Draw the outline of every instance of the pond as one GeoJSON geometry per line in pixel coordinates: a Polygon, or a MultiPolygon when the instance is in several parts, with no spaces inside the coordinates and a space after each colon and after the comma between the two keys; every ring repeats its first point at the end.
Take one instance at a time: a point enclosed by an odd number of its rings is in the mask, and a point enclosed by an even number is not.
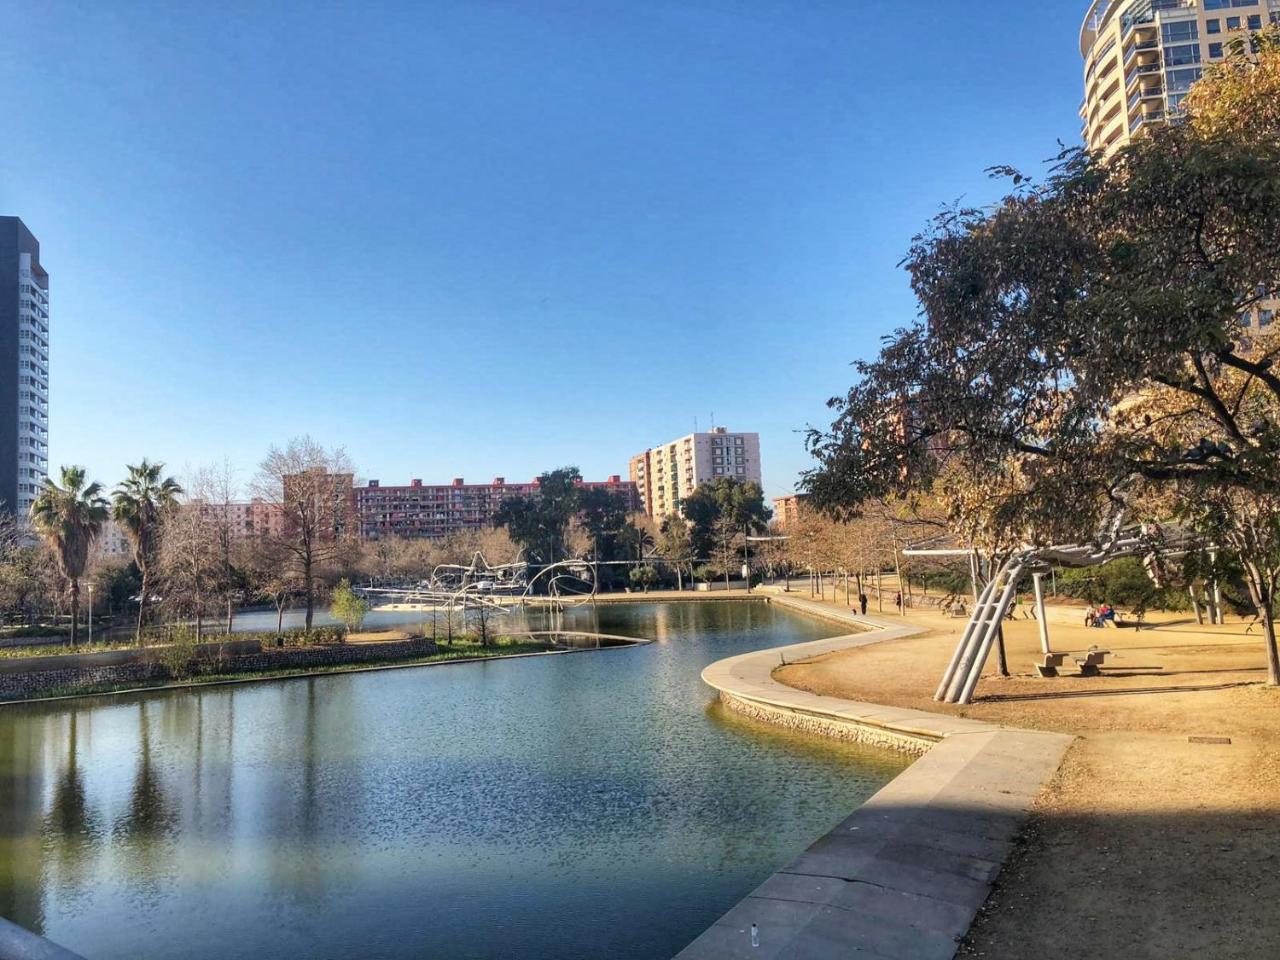
{"type": "Polygon", "coordinates": [[[903,757],[786,732],[727,713],[698,678],[704,665],[733,653],[830,636],[839,629],[762,603],[638,603],[569,611],[567,626],[656,640],[650,645],[523,659],[319,677],[0,708],[0,914],[95,960],[114,958],[479,958],[648,960],[672,956],[767,875],[826,831],[906,765],[903,757]]]}

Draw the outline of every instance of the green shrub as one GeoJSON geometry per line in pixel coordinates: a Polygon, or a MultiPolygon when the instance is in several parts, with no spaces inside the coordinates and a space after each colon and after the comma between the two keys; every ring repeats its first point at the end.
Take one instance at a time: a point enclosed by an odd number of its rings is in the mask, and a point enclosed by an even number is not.
{"type": "Polygon", "coordinates": [[[198,643],[194,629],[185,625],[180,625],[170,629],[168,641],[165,645],[152,648],[151,655],[163,666],[170,677],[174,679],[183,679],[190,675],[196,658],[198,643]]]}
{"type": "Polygon", "coordinates": [[[331,615],[344,624],[348,633],[358,632],[370,608],[370,604],[362,597],[354,592],[348,579],[343,578],[334,589],[331,601],[331,615]]]}
{"type": "Polygon", "coordinates": [[[1094,605],[1104,603],[1133,611],[1140,616],[1150,609],[1181,611],[1189,607],[1189,599],[1183,590],[1158,586],[1152,580],[1138,557],[1121,557],[1101,565],[1064,571],[1057,579],[1059,591],[1070,597],[1085,600],[1094,605]]]}

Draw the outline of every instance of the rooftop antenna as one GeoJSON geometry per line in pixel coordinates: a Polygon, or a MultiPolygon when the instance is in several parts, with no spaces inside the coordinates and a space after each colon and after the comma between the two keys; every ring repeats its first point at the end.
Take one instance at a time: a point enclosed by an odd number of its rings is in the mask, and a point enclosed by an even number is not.
{"type": "Polygon", "coordinates": [[[711,411],[710,418],[710,428],[714,433],[715,427],[715,422],[714,411],[711,411]]]}
{"type": "Polygon", "coordinates": [[[695,429],[694,431],[695,435],[698,431],[699,424],[697,415],[695,415],[694,420],[695,429]]]}

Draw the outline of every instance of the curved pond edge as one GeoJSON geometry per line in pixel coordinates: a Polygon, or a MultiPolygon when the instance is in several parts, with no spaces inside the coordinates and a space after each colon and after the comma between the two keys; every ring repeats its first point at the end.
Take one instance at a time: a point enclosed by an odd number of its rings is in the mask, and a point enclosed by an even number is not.
{"type": "Polygon", "coordinates": [[[857,956],[890,960],[951,960],[985,900],[1038,794],[1057,770],[1073,738],[1067,735],[1003,727],[981,721],[808,693],[776,681],[771,674],[780,663],[918,634],[925,629],[878,617],[848,615],[827,605],[775,594],[768,601],[802,613],[842,622],[862,632],[730,657],[709,665],[701,675],[729,709],[794,729],[906,751],[920,758],[789,864],[774,873],[676,956],[678,960],[799,957],[818,959],[857,956]]]}

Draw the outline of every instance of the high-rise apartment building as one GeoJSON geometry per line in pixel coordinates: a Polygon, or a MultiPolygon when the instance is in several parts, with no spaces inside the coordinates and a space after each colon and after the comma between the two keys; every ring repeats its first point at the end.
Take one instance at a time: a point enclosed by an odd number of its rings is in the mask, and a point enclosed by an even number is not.
{"type": "Polygon", "coordinates": [[[17,216],[0,216],[0,508],[25,518],[48,470],[49,347],[49,276],[40,263],[39,242],[17,216]]]}
{"type": "MultiPolygon", "coordinates": [[[[1229,52],[1233,40],[1243,40],[1269,23],[1280,23],[1280,0],[1095,0],[1084,22],[1079,43],[1084,62],[1085,96],[1080,111],[1083,122],[1083,138],[1087,148],[1109,157],[1151,125],[1178,120],[1182,101],[1207,64],[1221,61],[1229,52]]],[[[1260,301],[1239,315],[1242,327],[1264,328],[1275,321],[1280,302],[1273,298],[1260,301]]]]}
{"type": "Polygon", "coordinates": [[[1267,22],[1280,22],[1280,0],[1095,0],[1085,19],[1080,36],[1080,49],[1083,57],[1085,96],[1079,112],[1083,122],[1083,139],[1088,148],[1109,156],[1148,126],[1179,116],[1181,101],[1207,64],[1222,60],[1232,40],[1262,29],[1267,22]]]}
{"type": "Polygon", "coordinates": [[[651,517],[660,518],[679,511],[681,502],[701,484],[723,476],[742,482],[753,481],[758,484],[762,482],[758,433],[734,433],[721,426],[706,433],[695,433],[647,450],[630,459],[630,476],[637,488],[646,513],[651,517]]]}

